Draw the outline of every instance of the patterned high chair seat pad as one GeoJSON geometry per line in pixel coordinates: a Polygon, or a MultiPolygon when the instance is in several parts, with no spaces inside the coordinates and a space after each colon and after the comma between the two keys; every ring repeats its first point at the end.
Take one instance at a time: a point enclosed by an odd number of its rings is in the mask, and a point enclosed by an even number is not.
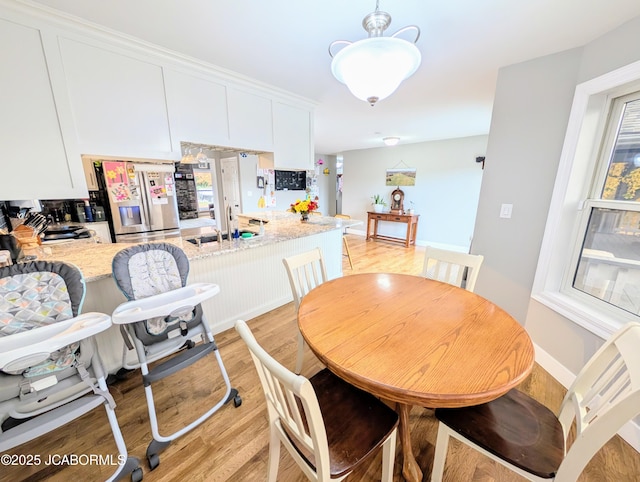
{"type": "MultiPolygon", "coordinates": [[[[189,262],[183,251],[177,246],[167,243],[150,243],[127,248],[117,253],[112,261],[112,272],[116,283],[129,300],[136,300],[178,289],[186,285],[189,269],[189,262]]],[[[135,324],[134,329],[138,338],[146,345],[152,344],[167,339],[171,331],[182,321],[186,322],[189,328],[199,323],[202,312],[199,304],[194,311],[188,314],[175,318],[165,316],[152,318],[135,324]]]]}
{"type": "MultiPolygon", "coordinates": [[[[0,268],[0,336],[8,336],[72,318],[79,314],[85,293],[85,287],[82,275],[77,268],[66,263],[56,262],[37,261],[31,263],[19,264],[0,268]]],[[[51,354],[47,360],[22,372],[11,372],[12,375],[21,374],[26,377],[39,377],[73,366],[80,343],[74,343],[51,354]]]]}
{"type": "MultiPolygon", "coordinates": [[[[54,370],[55,373],[40,371],[40,375],[27,376],[23,372],[22,376],[15,376],[11,374],[6,374],[0,371],[0,402],[13,399],[19,396],[21,389],[21,384],[25,379],[31,382],[54,374],[58,382],[77,375],[77,371],[74,364],[66,367],[66,368],[59,366],[54,370]]],[[[92,366],[93,348],[90,343],[84,343],[84,340],[80,342],[80,347],[73,355],[76,363],[82,363],[91,375],[93,376],[92,366]]],[[[83,382],[79,379],[73,384],[82,384],[86,389],[87,385],[83,382]]],[[[55,390],[56,385],[50,389],[55,390]]]]}

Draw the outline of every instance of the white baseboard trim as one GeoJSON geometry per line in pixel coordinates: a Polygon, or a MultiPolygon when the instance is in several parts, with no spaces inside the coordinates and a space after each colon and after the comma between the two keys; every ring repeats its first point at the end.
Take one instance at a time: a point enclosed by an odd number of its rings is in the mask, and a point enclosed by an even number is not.
{"type": "Polygon", "coordinates": [[[366,236],[366,230],[357,229],[353,228],[347,228],[346,231],[348,234],[352,234],[364,237],[366,236]]]}
{"type": "MultiPolygon", "coordinates": [[[[575,375],[539,346],[534,343],[536,362],[566,388],[568,389],[575,379],[575,375]]],[[[638,452],[640,452],[640,427],[636,422],[632,421],[624,425],[618,434],[638,452]]]]}
{"type": "Polygon", "coordinates": [[[292,295],[280,298],[261,305],[248,310],[244,310],[228,319],[212,324],[210,321],[210,326],[213,334],[216,335],[224,331],[234,328],[236,321],[240,319],[247,321],[273,310],[293,301],[292,295]]]}
{"type": "Polygon", "coordinates": [[[455,245],[428,241],[417,240],[416,243],[417,246],[430,246],[434,248],[464,253],[469,253],[470,246],[465,246],[455,245]]]}
{"type": "MultiPolygon", "coordinates": [[[[422,246],[420,247],[431,246],[440,249],[444,249],[452,251],[467,253],[469,252],[469,246],[463,246],[434,242],[426,240],[422,240],[418,239],[416,242],[416,246],[422,246]]],[[[366,230],[363,230],[351,228],[347,228],[347,233],[364,237],[366,236],[366,230]]]]}

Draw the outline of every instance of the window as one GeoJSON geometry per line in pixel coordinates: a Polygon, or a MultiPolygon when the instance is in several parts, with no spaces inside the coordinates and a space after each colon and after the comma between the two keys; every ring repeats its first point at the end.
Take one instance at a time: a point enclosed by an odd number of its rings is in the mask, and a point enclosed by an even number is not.
{"type": "Polygon", "coordinates": [[[578,259],[572,265],[573,276],[571,280],[571,287],[608,304],[636,315],[640,315],[640,91],[630,95],[613,100],[602,146],[600,160],[594,176],[596,180],[591,190],[591,196],[585,203],[582,220],[578,234],[582,241],[578,259]]]}
{"type": "Polygon", "coordinates": [[[640,321],[640,63],[636,62],[578,85],[576,89],[552,197],[532,293],[534,299],[599,336],[606,338],[628,321],[640,321]]]}
{"type": "Polygon", "coordinates": [[[213,178],[212,174],[210,170],[204,170],[194,169],[194,177],[196,186],[198,205],[198,211],[210,211],[210,207],[213,207],[214,201],[213,178]]]}

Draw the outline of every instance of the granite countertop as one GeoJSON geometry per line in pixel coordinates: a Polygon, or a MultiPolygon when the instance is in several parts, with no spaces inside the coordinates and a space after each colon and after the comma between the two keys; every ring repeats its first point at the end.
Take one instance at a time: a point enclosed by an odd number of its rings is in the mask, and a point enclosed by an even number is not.
{"type": "MultiPolygon", "coordinates": [[[[221,255],[247,249],[253,249],[270,244],[312,235],[336,229],[342,229],[363,223],[362,221],[354,220],[337,219],[332,217],[310,216],[310,220],[305,223],[300,222],[300,216],[292,213],[280,213],[275,217],[268,218],[261,214],[270,221],[264,224],[265,234],[246,239],[242,238],[230,241],[202,243],[200,247],[186,240],[194,236],[170,238],[163,241],[174,244],[182,248],[190,261],[221,255]]],[[[91,240],[78,240],[73,242],[62,244],[46,245],[47,250],[41,248],[37,259],[57,260],[72,263],[80,268],[87,282],[98,280],[112,276],[111,262],[117,252],[138,243],[97,244],[91,240]]],[[[255,217],[250,214],[241,216],[240,229],[259,233],[259,226],[248,224],[248,220],[255,217]]]]}

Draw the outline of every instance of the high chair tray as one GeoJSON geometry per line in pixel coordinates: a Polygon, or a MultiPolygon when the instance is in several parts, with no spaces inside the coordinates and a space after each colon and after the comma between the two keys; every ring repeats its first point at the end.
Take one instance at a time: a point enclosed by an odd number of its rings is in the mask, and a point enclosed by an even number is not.
{"type": "Polygon", "coordinates": [[[111,320],[108,315],[100,313],[86,313],[76,317],[0,338],[0,367],[4,367],[8,363],[20,358],[33,354],[47,354],[80,340],[90,337],[111,327],[111,320]]]}
{"type": "Polygon", "coordinates": [[[155,317],[166,316],[179,309],[195,306],[205,300],[214,296],[219,293],[220,289],[217,284],[209,283],[194,283],[178,289],[137,300],[133,300],[123,303],[116,308],[112,315],[112,320],[114,324],[126,324],[140,321],[155,317]]]}

